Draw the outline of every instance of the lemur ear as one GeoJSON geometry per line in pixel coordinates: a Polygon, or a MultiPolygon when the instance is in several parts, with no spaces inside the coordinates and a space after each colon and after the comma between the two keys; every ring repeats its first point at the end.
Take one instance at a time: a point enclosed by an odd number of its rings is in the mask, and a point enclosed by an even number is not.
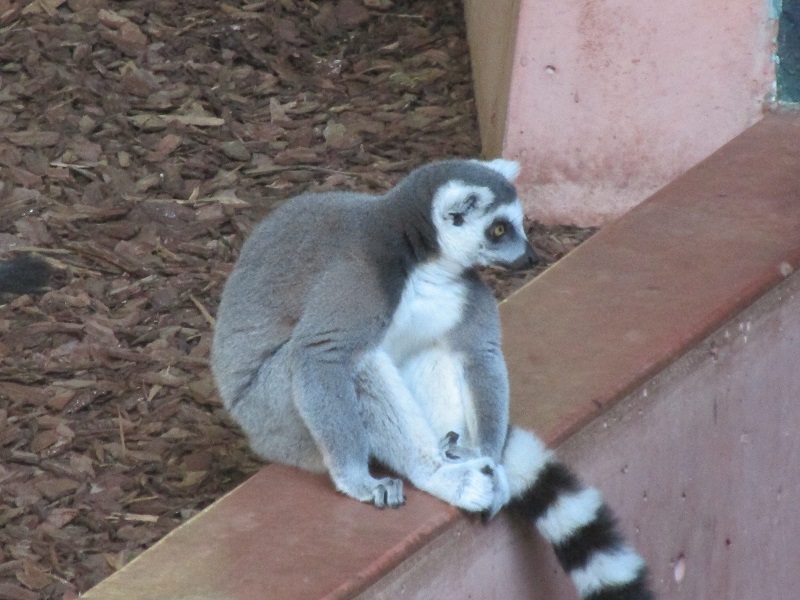
{"type": "Polygon", "coordinates": [[[471,186],[459,181],[450,181],[437,190],[434,199],[434,207],[442,219],[451,221],[456,226],[461,226],[474,210],[480,208],[485,208],[491,204],[493,196],[489,189],[481,186],[471,186]]]}
{"type": "Polygon", "coordinates": [[[496,159],[488,161],[482,161],[482,164],[495,171],[501,174],[510,182],[512,182],[516,179],[520,172],[520,164],[516,161],[501,159],[496,159]]]}

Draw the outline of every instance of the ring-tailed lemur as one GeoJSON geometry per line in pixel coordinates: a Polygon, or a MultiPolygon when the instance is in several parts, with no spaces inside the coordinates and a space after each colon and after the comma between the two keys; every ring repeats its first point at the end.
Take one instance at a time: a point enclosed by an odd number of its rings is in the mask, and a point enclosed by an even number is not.
{"type": "Polygon", "coordinates": [[[395,507],[405,503],[400,478],[374,478],[368,469],[372,458],[422,489],[464,510],[492,515],[506,504],[529,519],[548,540],[584,599],[650,599],[643,560],[621,540],[610,512],[597,491],[583,486],[532,433],[508,426],[508,377],[501,349],[498,309],[492,294],[474,272],[477,265],[501,265],[514,270],[532,265],[536,257],[523,232],[523,213],[512,183],[520,166],[504,159],[487,162],[459,160],[435,163],[418,168],[382,197],[341,192],[299,196],[279,207],[251,234],[225,287],[220,304],[212,355],[212,368],[225,406],[245,431],[255,452],[265,459],[329,473],[338,490],[361,501],[395,507]]]}
{"type": "Polygon", "coordinates": [[[50,267],[41,259],[28,254],[24,254],[11,259],[0,261],[0,294],[23,294],[41,291],[48,284],[50,273],[50,267]]]}

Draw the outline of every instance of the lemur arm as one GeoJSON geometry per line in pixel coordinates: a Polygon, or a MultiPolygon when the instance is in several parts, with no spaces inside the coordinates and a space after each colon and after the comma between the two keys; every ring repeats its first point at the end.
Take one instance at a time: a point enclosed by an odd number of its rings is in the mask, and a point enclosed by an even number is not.
{"type": "Polygon", "coordinates": [[[483,455],[500,460],[508,431],[509,417],[509,389],[507,371],[504,358],[501,350],[499,316],[496,302],[490,290],[475,277],[470,286],[468,307],[462,324],[456,330],[451,341],[464,358],[464,369],[471,396],[477,423],[477,445],[483,455]]]}

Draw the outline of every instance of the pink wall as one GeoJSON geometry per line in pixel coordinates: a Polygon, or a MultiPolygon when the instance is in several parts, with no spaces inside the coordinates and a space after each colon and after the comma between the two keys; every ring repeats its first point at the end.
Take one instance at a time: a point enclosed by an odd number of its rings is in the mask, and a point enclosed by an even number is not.
{"type": "MultiPolygon", "coordinates": [[[[578,0],[574,2],[553,2],[546,0],[521,1],[502,155],[524,163],[518,186],[529,214],[548,223],[600,224],[625,212],[758,120],[765,100],[772,94],[774,72],[771,59],[774,35],[768,0],[681,0],[653,3],[630,0],[578,0]]],[[[473,55],[482,51],[473,44],[473,55]]]]}

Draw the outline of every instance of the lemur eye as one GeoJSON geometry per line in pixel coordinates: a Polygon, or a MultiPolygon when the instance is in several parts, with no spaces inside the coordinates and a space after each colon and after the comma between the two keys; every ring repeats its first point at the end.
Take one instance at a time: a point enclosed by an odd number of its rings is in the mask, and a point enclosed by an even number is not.
{"type": "Polygon", "coordinates": [[[492,229],[492,236],[496,238],[500,238],[505,234],[506,230],[506,226],[502,223],[497,223],[492,229]]]}

